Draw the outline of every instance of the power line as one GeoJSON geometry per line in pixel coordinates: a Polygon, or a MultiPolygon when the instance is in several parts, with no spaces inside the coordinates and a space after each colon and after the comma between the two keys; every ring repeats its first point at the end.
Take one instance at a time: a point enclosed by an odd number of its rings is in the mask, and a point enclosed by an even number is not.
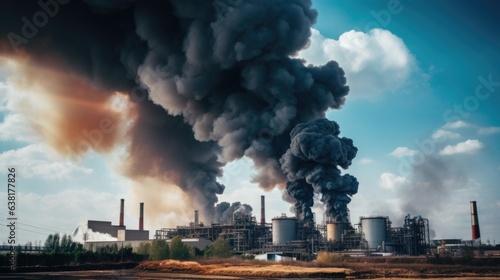
{"type": "MultiPolygon", "coordinates": [[[[57,230],[53,228],[41,227],[35,226],[30,224],[22,223],[24,222],[19,222],[19,220],[25,220],[23,219],[19,219],[17,220],[18,222],[16,223],[27,226],[44,230],[51,232],[61,232],[65,233],[65,231],[61,230],[57,230]]],[[[0,218],[1,219],[8,220],[7,218],[1,217],[0,218]]]]}

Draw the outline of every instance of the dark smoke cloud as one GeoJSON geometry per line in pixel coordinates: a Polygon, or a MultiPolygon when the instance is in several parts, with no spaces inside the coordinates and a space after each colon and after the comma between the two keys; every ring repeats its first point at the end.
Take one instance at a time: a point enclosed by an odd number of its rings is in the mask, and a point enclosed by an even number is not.
{"type": "Polygon", "coordinates": [[[283,169],[288,176],[287,190],[290,196],[296,200],[296,210],[304,219],[308,220],[312,218],[311,208],[313,204],[314,191],[322,195],[321,199],[327,206],[327,213],[333,220],[347,222],[348,216],[347,204],[351,201],[350,196],[356,194],[358,189],[358,182],[356,178],[348,174],[340,175],[339,167],[346,169],[351,165],[352,159],[356,156],[357,150],[352,140],[344,137],[339,137],[340,131],[337,123],[326,119],[320,119],[298,125],[290,132],[291,142],[290,147],[280,160],[283,169]]]}
{"type": "MultiPolygon", "coordinates": [[[[305,66],[303,60],[290,58],[308,44],[311,26],[316,22],[317,12],[311,8],[311,0],[269,0],[214,1],[202,0],[81,2],[71,1],[67,4],[46,0],[58,6],[57,14],[48,18],[48,23],[37,28],[27,42],[19,43],[14,49],[8,34],[14,33],[24,37],[22,16],[29,20],[43,8],[35,3],[9,2],[0,12],[2,23],[0,27],[0,55],[13,57],[28,56],[32,64],[62,72],[71,72],[111,96],[117,91],[128,94],[135,111],[129,115],[133,122],[124,141],[128,144],[128,156],[124,170],[126,175],[138,180],[149,177],[160,178],[176,185],[192,196],[194,203],[211,220],[217,197],[225,188],[217,182],[225,164],[245,156],[253,160],[257,173],[254,179],[262,188],[270,189],[276,186],[284,186],[287,179],[279,161],[290,145],[290,132],[297,124],[324,117],[327,109],[342,107],[349,90],[343,71],[336,62],[331,61],[322,66],[305,66]]],[[[306,177],[322,186],[323,200],[337,211],[343,212],[347,197],[329,189],[331,185],[348,187],[355,184],[326,163],[320,161],[319,168],[306,177]],[[330,185],[323,181],[330,179],[338,180],[330,185]]],[[[68,96],[75,94],[69,86],[64,93],[68,96]]],[[[341,140],[343,147],[353,146],[346,140],[341,140]]],[[[87,113],[90,117],[95,112],[88,109],[87,113]]]]}
{"type": "Polygon", "coordinates": [[[235,202],[231,204],[227,202],[221,202],[215,206],[214,224],[215,223],[228,224],[232,223],[233,215],[236,213],[240,213],[246,215],[251,215],[253,210],[251,206],[247,204],[242,204],[239,202],[235,202]]]}

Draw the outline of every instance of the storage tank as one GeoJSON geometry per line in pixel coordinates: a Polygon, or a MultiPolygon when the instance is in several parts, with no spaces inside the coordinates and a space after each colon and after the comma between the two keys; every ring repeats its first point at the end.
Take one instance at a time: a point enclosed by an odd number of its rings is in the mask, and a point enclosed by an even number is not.
{"type": "Polygon", "coordinates": [[[388,217],[361,217],[360,219],[361,225],[361,229],[363,233],[369,249],[377,249],[380,245],[381,247],[383,242],[387,242],[387,223],[388,217]]]}
{"type": "Polygon", "coordinates": [[[330,241],[341,241],[342,235],[345,230],[348,229],[348,223],[338,222],[332,222],[327,224],[327,240],[330,241]]]}
{"type": "Polygon", "coordinates": [[[290,241],[297,239],[297,218],[292,217],[281,216],[283,217],[272,218],[272,241],[274,245],[283,244],[290,241]]]}

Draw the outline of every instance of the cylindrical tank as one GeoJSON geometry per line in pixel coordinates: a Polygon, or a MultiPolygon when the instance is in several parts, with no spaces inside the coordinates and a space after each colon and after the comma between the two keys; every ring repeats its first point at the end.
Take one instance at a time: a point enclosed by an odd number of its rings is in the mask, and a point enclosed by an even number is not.
{"type": "Polygon", "coordinates": [[[283,244],[290,241],[297,239],[297,219],[293,217],[281,217],[277,218],[272,218],[272,241],[274,245],[283,244]]]}
{"type": "Polygon", "coordinates": [[[327,240],[330,241],[341,241],[341,238],[343,233],[347,228],[348,230],[348,223],[336,222],[332,222],[334,223],[328,223],[327,226],[327,240]]]}
{"type": "Polygon", "coordinates": [[[363,233],[369,249],[377,249],[380,245],[381,247],[383,242],[387,242],[387,217],[360,217],[361,225],[361,229],[363,233]]]}

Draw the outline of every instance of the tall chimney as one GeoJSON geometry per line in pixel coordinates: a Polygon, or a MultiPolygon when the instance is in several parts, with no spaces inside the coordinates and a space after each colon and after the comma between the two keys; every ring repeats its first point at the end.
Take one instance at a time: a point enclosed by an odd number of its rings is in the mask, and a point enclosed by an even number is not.
{"type": "Polygon", "coordinates": [[[475,240],[480,238],[480,232],[478,219],[478,215],[477,210],[476,201],[470,201],[471,213],[471,217],[472,235],[472,239],[475,240]]]}
{"type": "Polygon", "coordinates": [[[122,199],[121,198],[120,209],[119,226],[123,227],[124,225],[124,199],[122,199]]]}
{"type": "Polygon", "coordinates": [[[261,225],[264,226],[265,226],[265,197],[263,194],[261,197],[261,225]]]}
{"type": "Polygon", "coordinates": [[[197,226],[199,225],[199,212],[198,210],[194,210],[194,225],[197,226]]]}
{"type": "Polygon", "coordinates": [[[144,230],[144,224],[143,226],[144,218],[144,204],[142,201],[140,204],[140,208],[139,225],[139,230],[142,231],[144,230]]]}

